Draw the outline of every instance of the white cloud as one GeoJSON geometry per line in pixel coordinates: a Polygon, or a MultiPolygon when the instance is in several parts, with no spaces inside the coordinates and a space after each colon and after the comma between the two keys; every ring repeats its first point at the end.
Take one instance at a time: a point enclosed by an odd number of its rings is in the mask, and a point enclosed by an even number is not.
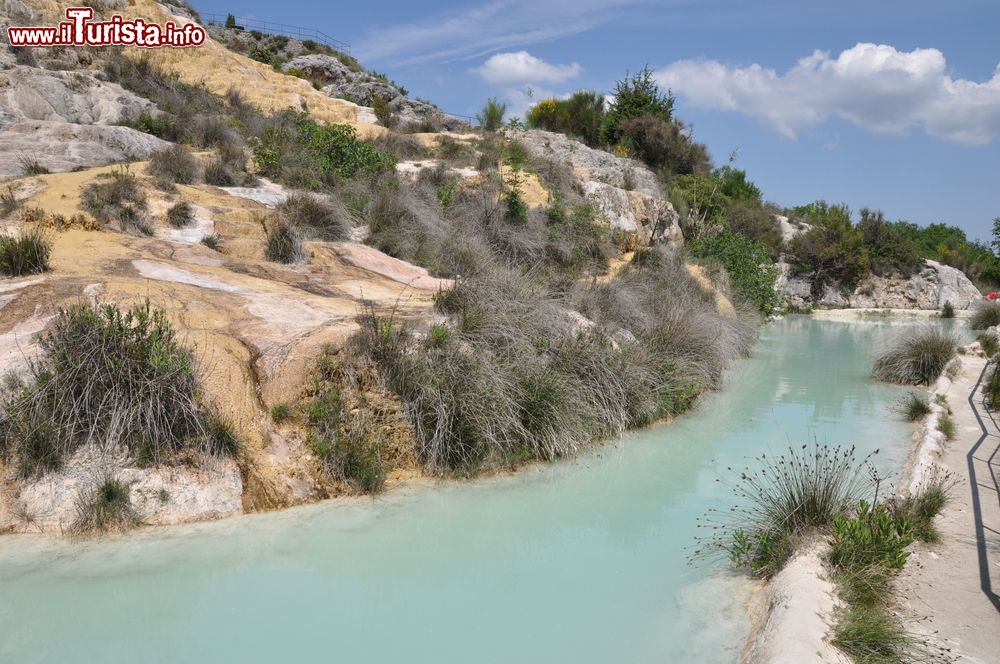
{"type": "Polygon", "coordinates": [[[562,65],[551,64],[523,50],[515,52],[498,53],[487,59],[481,67],[472,70],[491,84],[506,86],[517,86],[542,83],[560,83],[578,76],[582,67],[577,63],[562,65]]]}
{"type": "Polygon", "coordinates": [[[948,74],[944,55],[938,49],[919,49],[902,53],[891,46],[860,43],[832,58],[829,52],[816,51],[783,74],[756,64],[746,67],[730,67],[712,60],[682,60],[657,70],[655,76],[658,82],[685,97],[696,107],[740,112],[755,118],[789,138],[833,118],[841,118],[877,134],[899,135],[914,127],[921,127],[931,136],[966,144],[987,144],[1000,135],[1000,66],[990,80],[981,83],[963,79],[954,79],[948,74]]]}
{"type": "Polygon", "coordinates": [[[499,51],[557,39],[585,32],[608,22],[627,15],[630,9],[649,0],[490,0],[483,3],[432,16],[422,21],[409,21],[372,30],[355,47],[355,55],[367,64],[391,65],[410,65],[480,57],[499,51]]]}

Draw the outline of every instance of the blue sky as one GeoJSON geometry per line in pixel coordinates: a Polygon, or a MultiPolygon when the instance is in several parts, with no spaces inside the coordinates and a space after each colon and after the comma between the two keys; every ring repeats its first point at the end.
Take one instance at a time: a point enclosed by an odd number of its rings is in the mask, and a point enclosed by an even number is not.
{"type": "Polygon", "coordinates": [[[563,95],[578,89],[610,90],[623,73],[649,64],[678,97],[677,115],[693,126],[695,137],[708,145],[718,165],[738,150],[736,165],[747,170],[769,199],[786,206],[818,199],[883,209],[889,217],[924,224],[940,221],[962,226],[972,238],[987,239],[1000,207],[1000,4],[994,0],[909,1],[679,0],[507,0],[339,3],[327,5],[299,0],[276,3],[258,0],[230,3],[212,0],[194,3],[197,9],[314,27],[351,44],[353,52],[367,67],[381,71],[452,113],[473,115],[488,96],[498,96],[518,111],[541,96],[563,95]]]}

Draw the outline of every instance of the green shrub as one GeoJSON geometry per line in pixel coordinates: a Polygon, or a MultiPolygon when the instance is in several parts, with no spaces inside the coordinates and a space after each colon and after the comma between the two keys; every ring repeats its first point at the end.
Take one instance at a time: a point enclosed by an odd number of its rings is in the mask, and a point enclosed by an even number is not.
{"type": "Polygon", "coordinates": [[[355,129],[348,125],[319,125],[304,114],[286,112],[263,130],[261,138],[253,145],[253,156],[261,175],[293,185],[314,189],[336,182],[340,178],[350,178],[395,170],[395,161],[391,155],[379,151],[357,138],[355,129]]]}
{"type": "Polygon", "coordinates": [[[938,430],[945,436],[946,440],[951,441],[955,439],[956,435],[956,427],[954,421],[947,415],[942,415],[938,423],[938,430]]]}
{"type": "Polygon", "coordinates": [[[877,275],[882,276],[898,275],[908,277],[919,271],[924,264],[916,244],[895,225],[885,221],[882,211],[872,211],[866,208],[861,208],[858,226],[868,253],[870,270],[877,275]]]}
{"type": "Polygon", "coordinates": [[[373,99],[372,107],[377,120],[384,127],[391,127],[393,123],[393,117],[389,102],[385,97],[377,95],[373,99]]]}
{"type": "Polygon", "coordinates": [[[19,208],[23,203],[17,198],[12,186],[8,185],[5,191],[0,192],[0,217],[6,217],[19,208]]]}
{"type": "Polygon", "coordinates": [[[1000,301],[984,301],[977,304],[970,320],[970,327],[975,330],[985,330],[991,327],[1000,325],[1000,301]]]}
{"type": "Polygon", "coordinates": [[[766,315],[772,313],[776,308],[778,300],[774,285],[779,273],[771,261],[771,251],[764,245],[727,229],[713,236],[699,238],[690,244],[690,251],[696,256],[717,258],[725,268],[736,292],[766,315]]]}
{"type": "Polygon", "coordinates": [[[935,481],[924,487],[914,495],[891,501],[890,508],[897,520],[905,519],[910,526],[914,537],[920,541],[933,543],[940,540],[940,535],[934,524],[934,520],[941,512],[949,500],[949,492],[954,483],[949,477],[935,481]]]}
{"type": "Polygon", "coordinates": [[[267,260],[280,263],[289,264],[297,262],[305,258],[298,232],[293,226],[282,220],[272,223],[269,227],[265,224],[266,243],[265,256],[267,260]]]}
{"type": "Polygon", "coordinates": [[[183,228],[194,222],[194,211],[192,206],[186,201],[182,201],[173,205],[167,210],[166,217],[169,225],[175,228],[183,228]]]}
{"type": "Polygon", "coordinates": [[[80,207],[102,223],[116,223],[122,231],[137,232],[146,235],[153,234],[146,217],[147,199],[136,177],[126,167],[115,169],[108,173],[98,175],[96,180],[82,188],[80,207]]]}
{"type": "Polygon", "coordinates": [[[322,391],[308,405],[308,444],[323,464],[327,473],[338,480],[346,482],[357,490],[367,493],[379,493],[384,487],[387,471],[384,455],[386,440],[381,428],[373,425],[370,408],[362,407],[348,411],[338,391],[322,391]]]}
{"type": "Polygon", "coordinates": [[[994,365],[994,369],[990,373],[990,377],[987,381],[983,389],[986,398],[986,402],[989,407],[993,409],[1000,409],[1000,373],[994,365]]]}
{"type": "Polygon", "coordinates": [[[510,223],[518,225],[522,225],[526,223],[528,218],[528,207],[523,198],[521,187],[521,178],[519,173],[515,172],[508,180],[507,190],[504,195],[505,215],[505,219],[510,223]]]}
{"type": "Polygon", "coordinates": [[[35,158],[26,156],[21,156],[19,160],[22,175],[31,176],[49,174],[50,170],[44,166],[35,158]]]}
{"type": "Polygon", "coordinates": [[[977,341],[979,342],[984,354],[989,358],[995,356],[1000,348],[1000,343],[995,336],[988,334],[982,334],[977,336],[977,341]]]}
{"type": "Polygon", "coordinates": [[[920,641],[905,631],[898,618],[882,608],[853,607],[842,612],[834,628],[833,644],[849,656],[858,664],[904,664],[909,662],[926,661],[926,655],[920,641]]]}
{"type": "Polygon", "coordinates": [[[856,514],[852,516],[836,516],[833,521],[833,543],[830,555],[831,563],[839,568],[854,569],[878,565],[894,570],[902,569],[909,555],[907,548],[915,539],[908,517],[895,515],[883,504],[872,505],[863,500],[858,503],[856,514]]]}
{"type": "Polygon", "coordinates": [[[706,146],[694,141],[681,122],[674,119],[669,120],[650,114],[646,114],[625,120],[620,125],[620,143],[627,148],[629,154],[641,160],[653,169],[661,170],[669,176],[696,173],[708,173],[711,168],[710,158],[706,146]]]}
{"type": "Polygon", "coordinates": [[[205,166],[204,173],[204,177],[206,184],[222,187],[233,186],[237,184],[237,180],[224,162],[220,159],[215,158],[209,161],[205,166]]]}
{"type": "Polygon", "coordinates": [[[286,421],[292,417],[292,406],[287,403],[280,403],[271,408],[271,416],[274,421],[278,423],[286,421]]]}
{"type": "Polygon", "coordinates": [[[768,577],[779,571],[793,551],[795,538],[812,529],[831,526],[856,503],[865,487],[865,467],[868,459],[856,460],[854,448],[802,445],[770,460],[762,454],[759,468],[743,470],[734,490],[739,506],[728,511],[710,511],[706,525],[714,530],[713,534],[700,542],[703,548],[699,553],[713,550],[725,552],[736,567],[745,569],[755,576],[768,577]]]}
{"type": "Polygon", "coordinates": [[[137,130],[167,141],[174,142],[181,139],[182,133],[175,118],[172,116],[164,113],[158,114],[154,114],[148,111],[144,111],[134,120],[127,122],[127,125],[137,130]]]}
{"type": "Polygon", "coordinates": [[[50,268],[48,263],[52,248],[52,242],[44,232],[36,228],[22,229],[17,236],[0,236],[0,274],[7,276],[20,276],[44,272],[50,268]]]}
{"type": "Polygon", "coordinates": [[[953,305],[950,301],[946,301],[942,307],[940,314],[941,318],[947,319],[951,319],[955,317],[955,309],[953,305]]]}
{"type": "Polygon", "coordinates": [[[222,240],[220,236],[216,234],[210,234],[202,238],[200,242],[205,246],[215,251],[221,251],[222,240]]]}
{"type": "Polygon", "coordinates": [[[899,384],[916,385],[929,385],[939,377],[949,362],[956,354],[957,339],[949,333],[929,327],[914,332],[910,332],[896,338],[890,346],[875,361],[873,371],[874,376],[877,380],[899,384]]]}
{"type": "Polygon", "coordinates": [[[231,422],[212,411],[206,411],[200,414],[200,422],[209,448],[215,453],[235,458],[239,455],[241,443],[231,422]]]}
{"type": "Polygon", "coordinates": [[[567,99],[543,99],[533,106],[527,114],[527,123],[529,127],[562,133],[581,140],[590,147],[597,147],[600,143],[600,130],[603,123],[605,112],[604,96],[599,93],[591,91],[579,91],[574,93],[567,99]]]}
{"type": "Polygon", "coordinates": [[[624,130],[623,126],[627,121],[644,116],[649,116],[668,122],[672,119],[675,100],[670,91],[663,95],[654,80],[652,70],[647,66],[638,73],[629,77],[627,72],[625,78],[616,83],[614,94],[603,121],[600,134],[601,142],[606,145],[617,145],[621,141],[624,130]]]}
{"type": "Polygon", "coordinates": [[[146,171],[155,178],[164,180],[171,183],[190,184],[194,182],[198,174],[198,163],[187,147],[180,145],[174,145],[152,154],[146,171]]]}
{"type": "Polygon", "coordinates": [[[277,206],[281,219],[287,224],[294,228],[303,230],[316,239],[331,241],[349,240],[352,223],[348,212],[338,200],[326,199],[306,193],[294,192],[277,206]]]}
{"type": "Polygon", "coordinates": [[[744,200],[734,200],[730,202],[724,212],[725,218],[725,225],[731,230],[751,240],[761,243],[767,247],[775,261],[783,251],[784,241],[779,228],[774,219],[775,210],[768,205],[752,200],[744,200]]]}
{"type": "Polygon", "coordinates": [[[762,198],[762,192],[752,181],[748,179],[745,171],[727,165],[716,170],[713,174],[719,184],[720,193],[732,201],[751,201],[759,203],[762,198]]]}
{"type": "Polygon", "coordinates": [[[869,271],[869,257],[863,234],[851,224],[849,209],[844,206],[829,206],[821,201],[811,205],[806,219],[812,226],[808,231],[797,236],[790,242],[788,259],[794,274],[804,275],[812,281],[813,296],[821,296],[827,286],[839,287],[853,290],[869,271]]]}
{"type": "Polygon", "coordinates": [[[911,392],[898,404],[897,409],[907,421],[912,422],[919,420],[928,415],[931,411],[930,405],[926,397],[914,392],[911,392]]]}
{"type": "Polygon", "coordinates": [[[174,331],[163,311],[152,308],[147,302],[124,312],[112,303],[93,306],[79,304],[62,309],[39,339],[41,353],[34,366],[34,382],[5,405],[0,430],[0,446],[8,460],[15,461],[22,477],[55,467],[85,442],[95,444],[106,450],[122,445],[138,460],[158,462],[173,452],[192,448],[214,454],[223,453],[206,435],[202,420],[208,411],[200,406],[191,353],[177,342],[174,331]]]}
{"type": "Polygon", "coordinates": [[[77,499],[76,507],[77,515],[71,530],[78,534],[97,533],[112,531],[123,532],[139,525],[141,520],[131,502],[129,484],[110,472],[104,472],[91,487],[81,492],[77,499]]]}
{"type": "Polygon", "coordinates": [[[228,14],[225,21],[225,28],[236,28],[237,26],[236,20],[234,14],[228,14]]]}
{"type": "Polygon", "coordinates": [[[495,98],[490,98],[479,114],[477,114],[477,119],[481,127],[487,131],[497,131],[502,125],[507,109],[506,104],[501,103],[495,98]]]}

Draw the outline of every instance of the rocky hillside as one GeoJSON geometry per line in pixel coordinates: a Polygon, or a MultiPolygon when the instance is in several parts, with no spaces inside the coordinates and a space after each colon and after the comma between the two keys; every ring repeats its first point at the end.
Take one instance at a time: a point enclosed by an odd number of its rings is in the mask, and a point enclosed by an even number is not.
{"type": "MultiPolygon", "coordinates": [[[[258,37],[214,34],[203,47],[183,50],[0,49],[0,149],[12,157],[0,164],[3,236],[0,247],[0,362],[6,371],[0,432],[0,531],[75,528],[100,487],[126,486],[124,501],[144,524],[192,521],[379,489],[409,477],[501,467],[568,454],[585,442],[688,409],[701,391],[717,386],[726,363],[750,351],[755,318],[705,271],[685,265],[665,249],[683,246],[678,217],[650,171],[640,164],[543,131],[486,133],[459,126],[351,61],[285,41],[278,68],[247,56],[233,43],[258,37]],[[59,410],[58,386],[89,377],[64,375],[59,354],[127,328],[146,346],[123,349],[142,371],[161,372],[168,348],[198,419],[163,452],[114,422],[142,415],[127,411],[86,415],[59,410]],[[384,95],[400,122],[381,127],[368,103],[384,95]],[[144,340],[143,302],[165,318],[144,340]]],[[[38,0],[3,4],[4,24],[47,24],[59,20],[61,4],[38,0]]],[[[116,9],[160,23],[190,15],[184,8],[139,0],[94,4],[99,13],[116,9]]]]}
{"type": "Polygon", "coordinates": [[[960,270],[926,259],[925,267],[911,277],[867,275],[853,291],[846,292],[842,289],[827,285],[818,297],[814,293],[813,283],[809,279],[793,276],[788,263],[779,263],[780,275],[776,283],[776,288],[786,308],[793,310],[807,310],[813,307],[834,308],[861,308],[939,310],[948,302],[957,310],[968,310],[982,300],[982,295],[977,287],[960,270]]]}

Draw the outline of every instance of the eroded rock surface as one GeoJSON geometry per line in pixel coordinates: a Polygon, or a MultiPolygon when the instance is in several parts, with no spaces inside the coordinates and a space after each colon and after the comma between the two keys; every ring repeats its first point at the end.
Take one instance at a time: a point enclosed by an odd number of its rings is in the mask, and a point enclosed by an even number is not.
{"type": "Polygon", "coordinates": [[[397,121],[403,124],[421,124],[430,122],[446,130],[460,130],[468,127],[468,122],[443,113],[435,105],[403,95],[400,90],[386,81],[366,71],[353,70],[336,57],[322,54],[310,54],[296,57],[282,65],[283,71],[302,70],[312,78],[321,82],[323,92],[332,97],[342,97],[366,107],[371,107],[377,97],[385,99],[397,121]]]}
{"type": "Polygon", "coordinates": [[[957,310],[966,310],[982,299],[982,295],[972,282],[958,269],[927,260],[923,269],[909,278],[870,276],[865,279],[851,292],[847,293],[828,286],[818,298],[812,291],[812,284],[809,279],[792,275],[791,267],[786,263],[779,263],[780,274],[776,283],[776,288],[786,307],[797,309],[807,309],[814,306],[833,308],[873,308],[939,310],[949,301],[957,310]]]}
{"type": "Polygon", "coordinates": [[[660,242],[676,248],[683,245],[683,235],[680,227],[678,214],[662,194],[656,175],[634,160],[618,157],[607,152],[590,148],[561,134],[537,130],[525,130],[514,133],[513,137],[522,142],[531,155],[570,166],[574,175],[580,182],[585,194],[595,207],[608,221],[613,229],[637,233],[644,242],[660,242]]]}

